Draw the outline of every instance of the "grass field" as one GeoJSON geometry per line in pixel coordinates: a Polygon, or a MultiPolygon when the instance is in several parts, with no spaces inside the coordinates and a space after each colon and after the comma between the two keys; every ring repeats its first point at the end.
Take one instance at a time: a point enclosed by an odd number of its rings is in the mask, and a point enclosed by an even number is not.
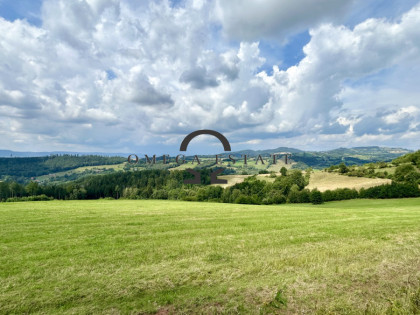
{"type": "Polygon", "coordinates": [[[66,201],[7,203],[0,204],[0,313],[77,314],[105,313],[110,314],[232,313],[341,314],[410,314],[420,311],[420,199],[400,200],[358,200],[330,203],[318,206],[306,205],[258,206],[229,204],[162,201],[66,201]]]}

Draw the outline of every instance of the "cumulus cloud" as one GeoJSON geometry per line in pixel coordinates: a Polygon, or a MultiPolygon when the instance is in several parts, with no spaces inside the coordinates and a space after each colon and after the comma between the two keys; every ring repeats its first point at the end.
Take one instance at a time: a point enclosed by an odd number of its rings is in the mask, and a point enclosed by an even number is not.
{"type": "MultiPolygon", "coordinates": [[[[174,102],[169,94],[168,94],[163,91],[158,91],[153,85],[150,81],[148,77],[143,73],[141,67],[133,67],[130,71],[124,86],[121,86],[120,94],[126,102],[131,102],[141,106],[141,105],[148,106],[172,106],[174,102]]],[[[163,86],[162,88],[166,90],[163,86]]]]}
{"type": "Polygon", "coordinates": [[[224,28],[225,33],[229,36],[236,39],[248,41],[254,41],[263,38],[278,39],[283,40],[292,34],[305,30],[321,22],[330,21],[345,13],[348,8],[355,1],[351,0],[334,1],[336,0],[322,0],[318,1],[306,0],[284,1],[286,0],[267,0],[263,1],[257,0],[231,0],[229,1],[217,0],[216,9],[216,13],[224,28]]]}
{"type": "Polygon", "coordinates": [[[360,119],[354,126],[354,131],[357,136],[369,135],[392,134],[409,132],[411,130],[416,130],[418,124],[417,123],[419,116],[420,109],[411,105],[410,107],[402,108],[398,110],[379,112],[374,117],[370,116],[366,116],[360,119]]]}
{"type": "MultiPolygon", "coordinates": [[[[352,30],[345,27],[326,24],[310,31],[311,41],[304,47],[305,57],[298,65],[282,71],[275,67],[272,75],[268,75],[264,72],[258,75],[271,87],[271,94],[276,104],[275,115],[269,126],[272,131],[279,132],[291,130],[297,127],[309,130],[329,133],[331,129],[329,123],[346,105],[340,95],[347,86],[362,81],[367,77],[378,74],[383,70],[393,67],[405,67],[408,73],[414,73],[405,66],[418,64],[420,55],[418,38],[420,34],[420,14],[419,7],[415,7],[411,11],[404,15],[399,23],[390,23],[384,20],[370,19],[358,25],[352,30]]],[[[358,104],[365,110],[380,110],[380,104],[375,104],[375,99],[370,98],[371,103],[358,104]]],[[[418,100],[410,104],[405,104],[403,96],[394,106],[419,106],[418,100]]],[[[363,134],[362,122],[358,124],[358,135],[363,134]]],[[[369,90],[368,85],[363,89],[368,89],[370,94],[375,94],[375,86],[369,90]]],[[[344,114],[351,117],[352,107],[344,114]]],[[[381,121],[371,121],[379,125],[381,121]]],[[[395,128],[394,132],[403,131],[395,128]]],[[[401,97],[405,93],[399,93],[401,97]]],[[[396,80],[391,76],[391,80],[396,80]]]]}
{"type": "Polygon", "coordinates": [[[208,74],[206,69],[201,67],[197,67],[186,71],[181,75],[180,80],[181,82],[190,83],[192,87],[196,88],[197,89],[203,89],[207,87],[213,87],[218,86],[219,83],[217,82],[216,78],[212,77],[208,74]]]}
{"type": "MultiPolygon", "coordinates": [[[[141,146],[178,143],[187,133],[199,129],[214,129],[226,134],[233,143],[244,144],[252,138],[260,145],[289,143],[305,147],[371,143],[401,138],[401,134],[412,135],[419,132],[419,94],[416,79],[420,70],[420,7],[416,6],[396,20],[369,19],[351,28],[335,24],[332,17],[343,13],[352,1],[300,1],[287,3],[283,1],[266,1],[265,6],[257,5],[258,1],[248,1],[246,5],[237,1],[205,1],[188,0],[180,6],[172,6],[169,1],[137,2],[122,0],[86,0],[74,2],[62,0],[44,0],[42,11],[42,26],[34,26],[23,20],[7,21],[0,17],[0,121],[1,147],[16,149],[15,143],[28,149],[70,149],[129,151],[141,146]],[[284,69],[272,64],[272,71],[261,71],[266,62],[258,41],[267,38],[282,38],[309,27],[310,41],[303,49],[304,57],[298,64],[284,69]],[[225,40],[223,33],[240,41],[225,40]]],[[[406,144],[413,148],[415,136],[407,137],[406,144]]]]}

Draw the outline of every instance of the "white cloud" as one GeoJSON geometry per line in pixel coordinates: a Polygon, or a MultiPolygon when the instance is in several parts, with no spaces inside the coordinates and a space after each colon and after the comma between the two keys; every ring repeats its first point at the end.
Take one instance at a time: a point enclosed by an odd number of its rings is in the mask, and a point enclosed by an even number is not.
{"type": "Polygon", "coordinates": [[[321,22],[330,21],[345,13],[354,0],[322,0],[318,1],[308,0],[296,0],[292,1],[280,0],[216,0],[216,11],[217,16],[221,22],[227,35],[240,40],[251,41],[267,38],[284,40],[291,34],[303,31],[321,22]]]}
{"type": "Polygon", "coordinates": [[[383,118],[386,124],[396,124],[400,123],[407,118],[413,115],[416,115],[420,110],[419,108],[412,106],[408,106],[410,107],[404,107],[393,113],[388,114],[383,118]]]}
{"type": "MultiPolygon", "coordinates": [[[[258,144],[267,145],[281,139],[297,146],[323,146],[374,141],[393,141],[393,134],[418,132],[420,100],[416,79],[420,70],[420,6],[414,7],[396,22],[370,18],[352,29],[323,22],[340,13],[351,1],[324,0],[315,7],[313,1],[300,1],[286,6],[284,1],[267,1],[266,5],[256,6],[257,0],[236,11],[239,1],[220,2],[186,1],[185,6],[171,7],[169,1],[151,2],[130,2],[122,0],[87,0],[75,2],[60,0],[46,0],[43,5],[42,27],[36,27],[20,20],[12,22],[0,19],[0,118],[1,133],[0,147],[17,149],[14,143],[32,150],[42,147],[47,150],[68,148],[92,150],[131,151],[137,146],[175,143],[189,132],[199,129],[214,129],[224,133],[235,143],[250,143],[248,139],[272,139],[258,144]],[[258,41],[247,41],[267,37],[281,37],[314,24],[310,31],[311,40],[303,49],[305,56],[298,65],[281,70],[274,64],[272,73],[260,72],[265,59],[260,50],[258,41]],[[220,31],[245,40],[236,44],[220,37],[220,31]],[[221,18],[223,29],[218,31],[215,17],[221,18]],[[247,26],[242,22],[248,15],[247,26]]],[[[410,138],[409,147],[419,145],[410,138]]]]}
{"type": "MultiPolygon", "coordinates": [[[[371,87],[367,84],[361,86],[366,95],[356,101],[357,105],[346,107],[346,102],[352,102],[352,96],[343,97],[343,91],[351,89],[355,94],[359,93],[360,87],[349,88],[348,85],[365,79],[370,76],[374,76],[384,69],[404,67],[406,71],[403,75],[418,76],[418,69],[409,69],[408,65],[416,65],[420,59],[419,43],[420,33],[420,14],[419,7],[415,7],[403,17],[399,23],[389,23],[384,20],[370,19],[358,25],[352,30],[341,26],[337,27],[330,24],[325,24],[310,31],[311,41],[303,48],[306,56],[298,65],[285,70],[280,70],[275,66],[272,76],[262,72],[259,76],[270,86],[276,110],[274,118],[269,125],[271,131],[281,132],[292,131],[298,128],[309,131],[320,131],[316,126],[326,126],[334,117],[334,112],[338,113],[343,109],[347,109],[347,119],[351,119],[353,108],[360,109],[352,114],[362,115],[371,109],[374,113],[381,109],[375,96],[377,87],[371,87]]],[[[418,90],[411,91],[417,98],[408,103],[404,92],[396,89],[394,107],[420,108],[418,90]]],[[[405,132],[411,125],[405,125],[401,128],[396,128],[394,132],[405,132]]],[[[366,117],[366,128],[375,128],[374,123],[366,117]]],[[[394,81],[400,79],[390,75],[387,79],[394,81]]],[[[369,130],[363,129],[362,135],[369,130]]],[[[401,75],[400,71],[395,72],[401,75]]]]}

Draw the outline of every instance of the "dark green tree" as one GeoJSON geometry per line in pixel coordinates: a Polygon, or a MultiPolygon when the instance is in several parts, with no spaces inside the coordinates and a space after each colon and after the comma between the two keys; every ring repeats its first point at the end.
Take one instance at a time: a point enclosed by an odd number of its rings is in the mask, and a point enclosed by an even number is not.
{"type": "Polygon", "coordinates": [[[343,162],[339,164],[339,173],[342,174],[347,173],[349,170],[347,166],[346,166],[344,162],[343,162]]]}
{"type": "Polygon", "coordinates": [[[38,195],[40,193],[41,189],[38,183],[36,182],[31,181],[26,187],[26,190],[29,195],[32,196],[38,195]]]}
{"type": "Polygon", "coordinates": [[[287,174],[287,169],[284,167],[283,166],[280,170],[280,172],[282,176],[286,176],[287,174]]]}
{"type": "Polygon", "coordinates": [[[312,204],[322,204],[323,202],[322,193],[316,189],[315,189],[311,191],[310,196],[310,200],[312,204]]]}

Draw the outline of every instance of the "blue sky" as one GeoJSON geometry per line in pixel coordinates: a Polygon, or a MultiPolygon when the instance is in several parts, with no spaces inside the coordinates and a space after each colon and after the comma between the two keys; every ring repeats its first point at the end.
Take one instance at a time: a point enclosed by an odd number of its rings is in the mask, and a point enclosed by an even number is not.
{"type": "MultiPolygon", "coordinates": [[[[418,1],[398,1],[324,0],[317,2],[306,0],[288,1],[284,0],[208,1],[200,0],[170,1],[88,0],[75,2],[60,0],[38,1],[20,1],[0,0],[0,52],[0,148],[24,151],[87,151],[176,153],[180,142],[186,134],[199,129],[214,129],[226,135],[234,150],[271,148],[285,146],[309,150],[323,150],[339,147],[377,145],[418,149],[420,145],[420,96],[416,85],[420,62],[420,11],[418,1]]],[[[194,141],[192,148],[198,153],[212,153],[220,151],[220,145],[212,139],[202,136],[194,141]]]]}
{"type": "Polygon", "coordinates": [[[2,0],[0,3],[0,16],[10,21],[13,21],[17,19],[25,19],[32,24],[39,26],[42,22],[41,15],[41,11],[42,1],[38,0],[21,0],[17,1],[7,0],[2,0]]]}

